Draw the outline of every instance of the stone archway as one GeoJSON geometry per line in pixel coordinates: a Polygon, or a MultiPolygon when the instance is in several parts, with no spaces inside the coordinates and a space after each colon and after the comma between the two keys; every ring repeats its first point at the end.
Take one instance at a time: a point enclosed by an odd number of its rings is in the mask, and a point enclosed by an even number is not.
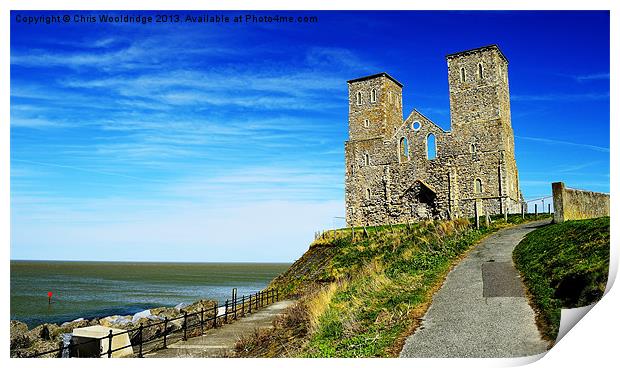
{"type": "Polygon", "coordinates": [[[415,219],[429,219],[436,218],[440,215],[437,206],[437,197],[436,193],[432,187],[420,180],[417,180],[403,193],[402,200],[405,207],[410,209],[410,216],[415,219]]]}

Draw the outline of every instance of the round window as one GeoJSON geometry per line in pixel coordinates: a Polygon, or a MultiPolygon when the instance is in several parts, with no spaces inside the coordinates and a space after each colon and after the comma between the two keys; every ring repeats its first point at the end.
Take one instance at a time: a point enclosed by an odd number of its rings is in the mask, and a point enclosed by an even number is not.
{"type": "Polygon", "coordinates": [[[421,127],[421,123],[418,121],[414,121],[412,124],[412,129],[416,131],[420,129],[421,127]]]}

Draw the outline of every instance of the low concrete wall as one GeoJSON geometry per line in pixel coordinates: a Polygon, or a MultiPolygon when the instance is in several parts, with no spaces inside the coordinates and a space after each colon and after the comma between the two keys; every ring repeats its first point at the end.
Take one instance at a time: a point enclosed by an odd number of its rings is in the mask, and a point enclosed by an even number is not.
{"type": "Polygon", "coordinates": [[[567,188],[563,182],[556,182],[552,184],[554,212],[554,222],[557,223],[569,220],[575,220],[601,217],[610,215],[610,195],[605,193],[594,192],[582,190],[567,188]]]}

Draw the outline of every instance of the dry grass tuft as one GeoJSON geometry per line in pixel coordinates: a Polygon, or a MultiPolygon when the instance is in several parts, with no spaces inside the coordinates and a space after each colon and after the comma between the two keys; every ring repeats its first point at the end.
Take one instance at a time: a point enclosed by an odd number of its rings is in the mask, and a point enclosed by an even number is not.
{"type": "Polygon", "coordinates": [[[343,282],[335,282],[327,285],[311,295],[304,298],[301,302],[305,305],[305,309],[308,316],[309,325],[311,331],[314,331],[319,324],[320,317],[321,317],[328,307],[334,295],[339,288],[343,286],[343,282]]]}

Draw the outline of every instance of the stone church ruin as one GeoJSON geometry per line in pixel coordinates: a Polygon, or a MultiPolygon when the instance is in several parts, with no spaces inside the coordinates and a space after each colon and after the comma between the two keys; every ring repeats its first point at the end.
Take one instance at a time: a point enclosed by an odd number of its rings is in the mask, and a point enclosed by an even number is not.
{"type": "Polygon", "coordinates": [[[445,131],[415,109],[403,121],[402,98],[402,84],[385,72],[348,81],[349,105],[349,139],[345,144],[345,156],[346,172],[345,179],[346,221],[349,226],[373,225],[435,219],[474,216],[475,207],[480,215],[489,214],[520,213],[523,202],[514,151],[514,136],[511,124],[508,73],[508,60],[496,45],[492,45],[447,55],[451,124],[451,131],[445,131]]]}

